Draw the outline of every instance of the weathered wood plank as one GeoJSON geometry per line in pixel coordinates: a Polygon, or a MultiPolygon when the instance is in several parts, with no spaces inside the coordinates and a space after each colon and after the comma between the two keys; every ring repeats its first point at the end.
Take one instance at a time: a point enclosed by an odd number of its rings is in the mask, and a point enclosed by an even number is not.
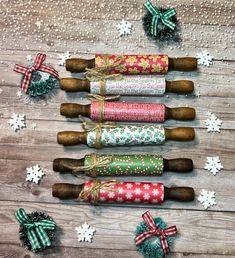
{"type": "Polygon", "coordinates": [[[131,21],[134,27],[134,31],[130,37],[119,37],[117,30],[114,29],[117,22],[113,20],[104,21],[100,20],[84,21],[79,19],[74,21],[70,20],[70,24],[65,25],[71,28],[56,36],[47,31],[43,36],[38,36],[38,32],[28,35],[21,32],[21,37],[18,41],[15,35],[6,30],[1,37],[9,39],[2,42],[1,50],[29,50],[37,52],[42,50],[47,51],[59,52],[70,51],[73,53],[84,53],[88,54],[101,53],[156,53],[166,53],[170,56],[185,56],[186,54],[193,56],[204,49],[208,49],[215,59],[234,60],[234,49],[232,46],[234,39],[233,27],[226,26],[204,25],[182,25],[182,37],[183,41],[169,46],[159,46],[148,40],[145,34],[140,21],[131,21]]]}
{"type": "MultiPolygon", "coordinates": [[[[0,200],[47,202],[54,203],[60,202],[57,198],[53,198],[51,192],[51,186],[57,182],[72,182],[78,184],[84,182],[85,177],[77,178],[71,175],[61,175],[52,171],[52,162],[46,162],[42,161],[38,162],[46,174],[43,178],[39,186],[25,181],[26,175],[26,168],[34,165],[38,163],[37,161],[11,160],[7,160],[0,160],[0,166],[5,173],[2,175],[2,179],[0,183],[0,200]],[[14,191],[14,195],[10,194],[14,191]]],[[[178,186],[189,186],[194,187],[197,197],[202,189],[208,189],[216,192],[217,205],[211,209],[214,210],[235,211],[234,196],[235,187],[233,183],[235,179],[235,172],[227,169],[222,171],[215,177],[207,171],[202,169],[196,169],[191,173],[179,175],[179,174],[166,172],[160,177],[120,177],[119,180],[128,181],[137,181],[162,182],[167,186],[177,185],[178,186]],[[220,186],[222,181],[226,187],[226,188],[220,186]]],[[[190,203],[165,202],[161,208],[194,209],[204,209],[196,200],[194,202],[190,203]]],[[[68,202],[75,204],[78,202],[70,201],[68,202]]],[[[197,164],[203,164],[203,162],[197,164]]]]}
{"type": "MultiPolygon", "coordinates": [[[[71,247],[55,246],[57,247],[47,249],[39,254],[43,257],[48,256],[51,258],[65,257],[68,258],[77,257],[78,253],[82,258],[111,258],[109,257],[118,258],[133,258],[131,257],[142,258],[141,254],[131,250],[127,250],[121,249],[123,250],[110,249],[105,249],[89,248],[71,247]]],[[[38,255],[28,251],[23,248],[17,244],[0,244],[0,258],[26,258],[30,257],[33,258],[37,258],[38,255]]],[[[187,256],[189,258],[219,258],[224,257],[229,258],[233,258],[234,256],[227,255],[223,254],[224,255],[208,254],[200,254],[184,252],[185,253],[176,253],[172,252],[167,256],[170,258],[183,258],[187,256]]]]}
{"type": "MultiPolygon", "coordinates": [[[[99,249],[109,249],[112,245],[112,249],[123,250],[135,250],[134,239],[133,233],[137,225],[141,220],[141,214],[146,210],[141,208],[136,209],[132,208],[123,208],[125,209],[106,207],[87,207],[83,205],[77,206],[58,204],[51,205],[36,203],[16,202],[1,202],[1,222],[0,226],[2,234],[0,234],[0,242],[3,244],[19,244],[18,233],[18,224],[14,217],[14,211],[20,207],[24,207],[29,212],[36,209],[45,211],[54,218],[59,228],[57,232],[58,236],[55,242],[55,246],[74,247],[83,247],[90,248],[90,243],[78,243],[74,228],[82,223],[86,221],[92,226],[96,228],[96,233],[92,244],[92,248],[99,249]]],[[[150,210],[153,216],[160,216],[170,225],[176,224],[178,228],[178,235],[174,246],[173,251],[182,253],[217,254],[235,255],[234,238],[235,221],[232,213],[226,212],[210,212],[174,210],[172,208],[171,212],[164,210],[150,210]]]]}
{"type": "MultiPolygon", "coordinates": [[[[63,18],[70,18],[74,19],[79,18],[85,20],[109,19],[119,20],[120,18],[124,18],[128,20],[138,20],[145,14],[145,9],[143,6],[143,1],[138,0],[118,1],[109,1],[105,0],[103,1],[91,2],[87,0],[83,0],[78,2],[74,1],[71,5],[71,2],[63,2],[63,6],[64,10],[63,14],[63,18]]],[[[233,16],[233,6],[231,1],[224,2],[220,0],[214,1],[213,4],[209,0],[203,1],[198,1],[193,4],[186,0],[181,1],[175,0],[171,1],[170,5],[165,1],[161,0],[157,2],[157,6],[162,7],[173,7],[177,10],[177,15],[182,23],[217,25],[234,25],[233,16]]],[[[55,0],[48,2],[40,1],[32,1],[30,6],[32,11],[34,9],[33,15],[28,17],[33,22],[37,19],[44,20],[46,24],[48,19],[54,19],[61,13],[61,7],[60,2],[55,0]],[[45,7],[49,11],[45,11],[45,7]],[[38,8],[39,5],[43,8],[38,8]]],[[[18,2],[9,9],[2,3],[0,6],[2,11],[2,15],[7,15],[7,17],[11,18],[19,14],[19,10],[24,9],[24,2],[18,2]]],[[[2,22],[3,26],[4,22],[2,22]]]]}

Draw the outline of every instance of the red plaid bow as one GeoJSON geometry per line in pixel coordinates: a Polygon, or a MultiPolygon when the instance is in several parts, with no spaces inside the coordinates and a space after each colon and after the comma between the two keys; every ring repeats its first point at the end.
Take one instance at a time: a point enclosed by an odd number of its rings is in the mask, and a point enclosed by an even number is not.
{"type": "Polygon", "coordinates": [[[138,245],[148,238],[155,235],[160,235],[160,239],[163,250],[165,255],[170,251],[166,236],[171,236],[176,234],[177,230],[176,226],[172,226],[163,230],[157,227],[153,219],[153,218],[149,212],[149,210],[142,215],[144,221],[147,225],[149,229],[149,231],[147,231],[137,236],[135,240],[136,240],[136,245],[138,245]]]}
{"type": "Polygon", "coordinates": [[[43,63],[45,60],[46,59],[46,55],[41,53],[38,53],[35,59],[33,66],[29,67],[21,66],[23,65],[16,64],[14,70],[15,72],[23,74],[24,77],[23,78],[21,86],[22,90],[26,93],[28,92],[28,90],[32,77],[32,73],[35,71],[39,70],[50,74],[57,78],[59,78],[59,74],[58,73],[54,68],[47,66],[43,65],[43,63]]]}

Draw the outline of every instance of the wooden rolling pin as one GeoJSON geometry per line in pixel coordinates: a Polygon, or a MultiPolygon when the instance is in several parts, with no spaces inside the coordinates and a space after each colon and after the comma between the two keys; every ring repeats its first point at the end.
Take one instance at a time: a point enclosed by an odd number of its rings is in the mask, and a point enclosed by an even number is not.
{"type": "Polygon", "coordinates": [[[78,199],[78,200],[91,202],[97,204],[98,202],[119,203],[135,203],[160,204],[166,200],[172,200],[176,201],[185,202],[193,201],[195,197],[194,189],[190,187],[166,187],[161,183],[137,182],[120,182],[112,180],[113,181],[88,181],[83,184],[78,185],[65,183],[57,183],[53,185],[52,190],[52,196],[62,199],[78,199]],[[96,191],[98,188],[98,192],[95,200],[94,192],[90,191],[96,182],[96,191]]]}
{"type": "Polygon", "coordinates": [[[102,128],[100,137],[99,141],[100,147],[96,145],[96,141],[98,133],[96,129],[94,130],[81,132],[71,131],[64,131],[57,134],[57,143],[67,146],[72,145],[82,144],[86,144],[90,147],[94,147],[99,148],[102,146],[106,146],[143,145],[158,145],[163,143],[167,140],[186,141],[192,141],[195,137],[195,132],[193,128],[181,127],[172,129],[162,128],[154,125],[148,126],[132,126],[127,125],[113,128],[102,128]]]}
{"type": "Polygon", "coordinates": [[[193,162],[191,159],[183,158],[169,159],[165,159],[161,156],[157,155],[152,155],[148,154],[142,155],[115,155],[98,155],[94,153],[93,154],[87,155],[83,158],[79,159],[64,158],[60,158],[54,159],[53,164],[53,169],[55,172],[66,173],[71,173],[77,175],[81,174],[93,177],[102,176],[149,176],[162,175],[164,171],[168,171],[181,173],[185,173],[189,172],[193,170],[193,162]]]}
{"type": "Polygon", "coordinates": [[[81,116],[86,117],[90,117],[94,121],[115,121],[138,122],[163,122],[168,119],[182,120],[182,121],[195,119],[195,109],[187,107],[171,108],[168,107],[163,104],[147,103],[117,102],[105,101],[103,102],[94,100],[96,101],[91,101],[91,104],[85,105],[78,104],[74,103],[62,103],[60,109],[60,114],[70,118],[73,118],[81,116]]]}
{"type": "Polygon", "coordinates": [[[71,78],[64,78],[60,79],[60,88],[68,92],[81,92],[85,91],[93,94],[108,95],[128,95],[151,96],[162,96],[166,93],[187,94],[191,94],[194,90],[194,82],[187,80],[167,81],[163,78],[160,79],[156,78],[151,79],[144,76],[139,76],[138,80],[137,77],[132,75],[133,76],[127,76],[121,80],[107,80],[103,90],[100,88],[99,81],[91,82],[87,79],[71,78]],[[164,82],[160,84],[159,80],[164,82]],[[159,84],[156,83],[159,82],[159,84]]]}
{"type": "Polygon", "coordinates": [[[103,55],[97,54],[94,59],[87,60],[79,58],[75,58],[67,59],[65,67],[68,71],[80,73],[85,72],[87,68],[91,69],[97,67],[108,67],[108,71],[111,73],[134,74],[162,74],[166,73],[171,70],[184,71],[193,71],[197,69],[197,59],[193,57],[171,58],[166,55],[123,55],[119,56],[115,55],[103,55]]]}

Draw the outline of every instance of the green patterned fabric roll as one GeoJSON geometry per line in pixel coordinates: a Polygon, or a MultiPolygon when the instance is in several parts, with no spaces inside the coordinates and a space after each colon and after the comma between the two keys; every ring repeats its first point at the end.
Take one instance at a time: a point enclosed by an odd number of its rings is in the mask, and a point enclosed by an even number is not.
{"type": "Polygon", "coordinates": [[[150,175],[152,176],[157,175],[161,175],[163,172],[163,158],[158,155],[148,155],[150,154],[142,155],[100,155],[93,154],[85,156],[85,167],[91,167],[92,169],[86,171],[87,176],[126,176],[133,175],[146,176],[150,175]],[[108,162],[102,164],[102,160],[105,158],[109,158],[108,162]],[[94,163],[97,164],[101,164],[103,165],[98,165],[94,168],[92,168],[94,163]]]}

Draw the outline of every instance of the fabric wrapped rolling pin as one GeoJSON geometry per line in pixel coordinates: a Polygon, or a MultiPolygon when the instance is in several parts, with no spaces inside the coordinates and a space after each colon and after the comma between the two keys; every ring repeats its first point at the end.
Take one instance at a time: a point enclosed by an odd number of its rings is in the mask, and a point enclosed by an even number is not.
{"type": "Polygon", "coordinates": [[[98,176],[151,176],[162,175],[164,171],[171,171],[181,173],[185,173],[189,172],[193,170],[193,160],[185,158],[172,159],[168,160],[159,155],[152,155],[148,154],[142,155],[137,154],[135,155],[98,155],[94,153],[93,154],[87,155],[83,158],[79,159],[63,158],[58,158],[53,161],[53,170],[57,172],[64,173],[71,173],[75,175],[80,175],[84,174],[87,176],[95,177],[98,176]]]}
{"type": "Polygon", "coordinates": [[[151,96],[162,96],[166,93],[189,94],[194,91],[194,83],[188,80],[168,81],[165,80],[164,76],[158,75],[159,76],[145,75],[127,75],[119,79],[113,79],[90,81],[88,79],[70,78],[64,78],[60,79],[60,88],[68,92],[81,92],[83,91],[104,96],[107,95],[114,95],[151,96]]]}
{"type": "Polygon", "coordinates": [[[86,130],[84,132],[68,131],[59,132],[57,135],[57,141],[59,144],[68,145],[87,144],[89,147],[102,148],[102,146],[108,146],[141,145],[156,145],[163,144],[166,140],[189,141],[194,139],[195,133],[193,128],[181,127],[179,128],[169,129],[154,125],[144,125],[140,126],[128,125],[118,126],[114,124],[108,123],[101,124],[97,124],[89,126],[86,125],[82,127],[86,130]]]}
{"type": "Polygon", "coordinates": [[[195,109],[187,107],[171,108],[167,107],[163,104],[149,103],[121,102],[105,101],[112,97],[106,98],[95,94],[95,100],[91,100],[91,104],[86,105],[82,105],[74,103],[65,103],[61,104],[60,111],[61,115],[68,117],[73,118],[81,116],[86,117],[90,117],[94,121],[115,121],[138,122],[163,122],[167,119],[184,120],[193,120],[195,117],[195,109]]]}
{"type": "Polygon", "coordinates": [[[90,75],[94,75],[97,72],[105,74],[164,74],[171,70],[184,71],[193,71],[197,69],[197,59],[193,57],[171,58],[166,55],[115,55],[101,54],[97,54],[94,59],[88,60],[78,58],[66,59],[66,69],[71,72],[83,72],[88,71],[90,75]]]}
{"type": "Polygon", "coordinates": [[[63,199],[76,199],[82,201],[86,201],[96,205],[100,202],[105,203],[129,203],[152,204],[161,204],[165,200],[172,200],[186,202],[194,200],[195,194],[193,188],[189,187],[175,187],[167,188],[161,183],[137,182],[121,182],[114,180],[105,181],[95,180],[87,181],[83,184],[79,185],[68,184],[64,183],[60,183],[54,184],[52,188],[52,192],[53,196],[63,199]]]}

